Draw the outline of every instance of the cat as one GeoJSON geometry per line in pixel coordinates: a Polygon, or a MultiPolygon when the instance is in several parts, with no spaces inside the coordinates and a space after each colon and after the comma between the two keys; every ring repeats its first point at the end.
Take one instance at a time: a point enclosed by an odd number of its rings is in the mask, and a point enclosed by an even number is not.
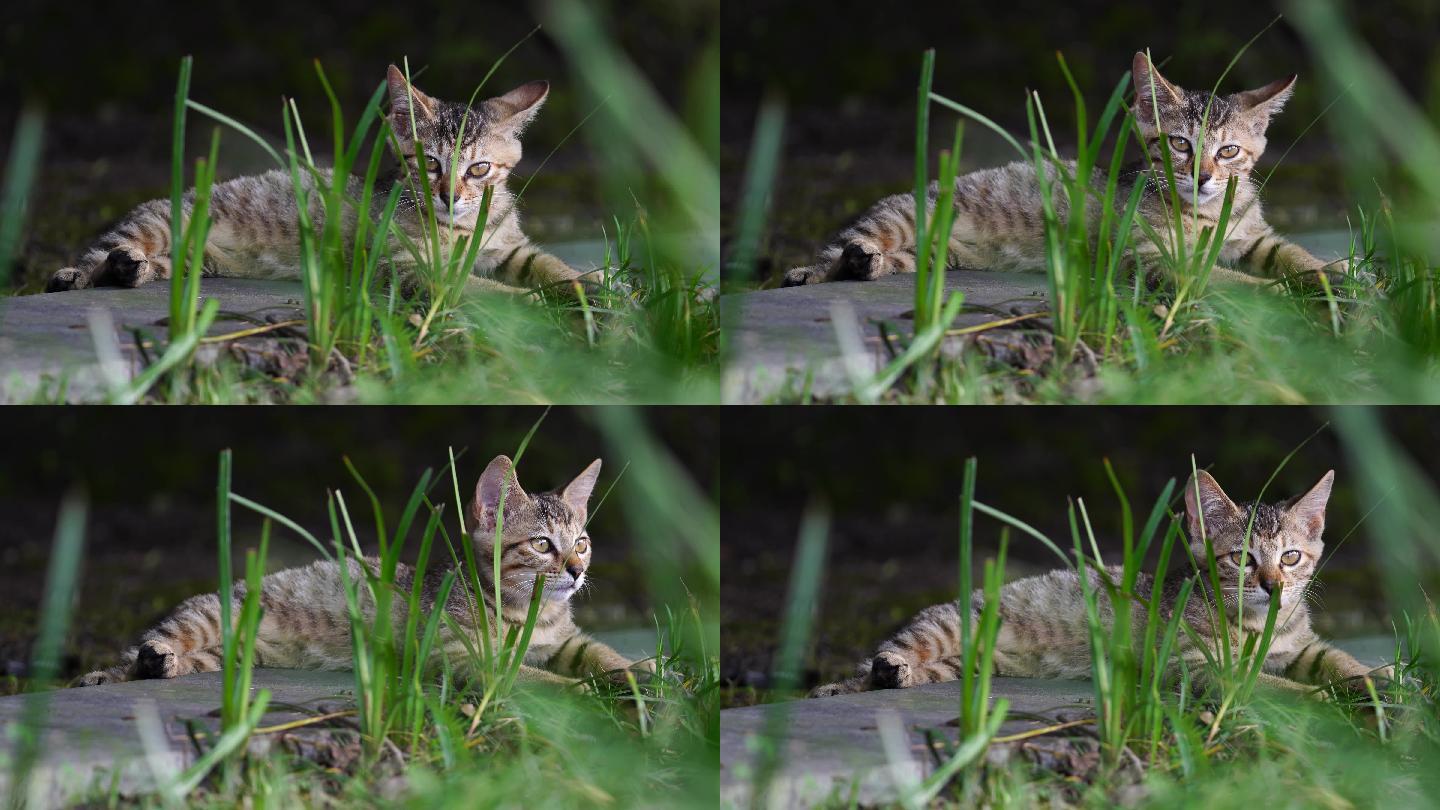
{"type": "MultiPolygon", "coordinates": [[[[1372,669],[1319,638],[1311,629],[1307,592],[1322,553],[1325,510],[1334,477],[1333,469],[1305,494],[1278,504],[1234,503],[1209,474],[1201,470],[1185,489],[1186,525],[1191,556],[1201,572],[1182,617],[1213,656],[1218,634],[1209,594],[1207,551],[1201,532],[1210,539],[1227,617],[1235,617],[1238,596],[1243,634],[1260,634],[1266,622],[1271,591],[1282,585],[1276,624],[1259,681],[1264,685],[1294,692],[1314,692],[1304,684],[1358,686],[1366,675],[1391,679],[1393,667],[1372,669]],[[1242,558],[1242,545],[1253,512],[1248,561],[1242,558]]],[[[1009,583],[1001,588],[998,612],[1000,623],[994,651],[994,671],[997,675],[1045,678],[1089,678],[1092,674],[1086,609],[1078,574],[1071,570],[1059,570],[1009,583]]],[[[962,675],[959,602],[927,607],[876,650],[851,679],[816,687],[809,696],[817,697],[954,680],[962,675]]],[[[1158,594],[1160,622],[1170,621],[1181,586],[1196,570],[1188,568],[1158,583],[1142,572],[1136,582],[1131,625],[1137,642],[1143,638],[1148,600],[1158,594]]],[[[1176,655],[1186,663],[1198,687],[1205,679],[1205,654],[1182,629],[1176,636],[1176,655]]],[[[1088,571],[1106,629],[1113,625],[1114,612],[1096,571],[1088,571]]],[[[974,629],[985,602],[982,590],[971,594],[969,609],[974,629]]],[[[1239,650],[1241,633],[1231,623],[1232,648],[1239,650]]],[[[1112,565],[1105,571],[1118,584],[1122,569],[1112,565]]],[[[1179,665],[1169,663],[1172,676],[1179,665]]]]}
{"type": "MultiPolygon", "coordinates": [[[[1164,249],[1174,256],[1174,214],[1165,175],[1162,150],[1168,144],[1188,256],[1193,254],[1201,229],[1217,227],[1230,177],[1237,181],[1227,231],[1212,278],[1228,282],[1265,283],[1265,279],[1288,276],[1308,285],[1323,271],[1332,283],[1343,279],[1348,262],[1325,262],[1275,233],[1263,218],[1257,187],[1249,175],[1266,148],[1265,128],[1290,97],[1297,77],[1292,75],[1259,88],[1224,96],[1185,90],[1163,78],[1144,53],[1134,55],[1132,77],[1138,101],[1133,111],[1147,159],[1124,169],[1115,198],[1123,206],[1136,183],[1144,183],[1131,241],[1130,258],[1150,284],[1160,283],[1164,275],[1161,247],[1140,226],[1143,219],[1166,244],[1164,249]],[[1203,149],[1197,173],[1194,158],[1203,149]]],[[[955,179],[955,219],[948,241],[947,266],[999,270],[1044,270],[1046,265],[1043,208],[1036,170],[1031,163],[1017,162],[973,172],[955,179]]],[[[868,280],[915,271],[915,203],[913,194],[897,194],[880,200],[825,246],[815,264],[790,269],[783,278],[783,287],[847,279],[868,280]]],[[[1099,219],[1107,174],[1096,168],[1087,197],[1087,222],[1093,231],[1099,219]]],[[[1066,192],[1054,185],[1056,214],[1064,222],[1070,214],[1066,192]]],[[[927,197],[928,212],[933,213],[940,190],[932,181],[927,197]]],[[[1053,184],[1062,179],[1055,165],[1046,165],[1046,175],[1053,184]]],[[[1073,174],[1075,163],[1063,164],[1073,174]]]]}
{"type": "MultiPolygon", "coordinates": [[[[472,287],[519,293],[525,288],[553,286],[570,293],[582,274],[533,245],[521,230],[516,198],[505,183],[522,154],[520,136],[548,96],[549,82],[535,80],[471,108],[428,96],[410,83],[395,65],[388,67],[389,123],[400,162],[375,187],[374,211],[364,213],[376,221],[393,181],[403,185],[393,225],[423,251],[428,242],[428,216],[419,173],[426,173],[443,256],[453,249],[456,237],[472,237],[485,187],[493,189],[482,244],[468,281],[472,287]],[[459,140],[458,160],[452,160],[459,140]]],[[[300,273],[299,216],[290,172],[278,169],[215,184],[210,201],[211,225],[205,247],[203,275],[248,278],[298,278],[300,273]]],[[[47,285],[47,292],[103,286],[135,287],[171,276],[171,201],[159,198],[139,205],[84,253],[77,265],[57,270],[47,285]]],[[[343,245],[352,246],[363,182],[353,175],[346,182],[347,199],[342,219],[343,245]]],[[[318,234],[324,223],[323,189],[311,175],[302,171],[302,182],[308,190],[308,214],[318,234]]],[[[392,236],[392,258],[405,269],[405,287],[413,288],[415,258],[392,236]]],[[[182,204],[187,223],[194,205],[195,191],[186,192],[182,204]]],[[[320,169],[321,184],[330,185],[331,170],[320,169]]]]}
{"type": "MultiPolygon", "coordinates": [[[[503,639],[512,627],[524,625],[537,575],[545,574],[543,598],[518,678],[527,681],[574,686],[577,678],[653,671],[653,661],[632,662],[613,649],[584,635],[572,620],[570,599],[584,587],[593,549],[586,529],[587,505],[602,465],[598,458],[560,491],[529,495],[520,487],[510,459],[502,455],[491,461],[479,478],[471,508],[471,534],[482,595],[477,604],[462,567],[442,610],[471,638],[461,639],[442,621],[436,654],[463,664],[469,657],[467,649],[482,650],[478,611],[485,611],[492,639],[503,639]],[[491,563],[503,490],[503,511],[501,543],[501,626],[496,629],[491,563]]],[[[261,614],[256,643],[256,664],[267,667],[337,670],[354,666],[349,616],[338,562],[322,560],[308,566],[275,572],[262,579],[261,614]]],[[[222,665],[220,597],[211,592],[188,599],[142,635],[138,645],[123,652],[120,665],[81,676],[76,685],[89,686],[129,680],[171,678],[195,672],[218,671],[222,665]]],[[[415,573],[412,567],[398,563],[394,579],[397,596],[392,603],[391,627],[405,627],[415,573]]],[[[439,587],[449,569],[432,567],[424,573],[420,608],[426,615],[436,608],[439,587]]],[[[232,615],[238,618],[247,588],[240,580],[231,588],[232,615]]],[[[367,623],[374,621],[375,602],[362,586],[360,600],[367,623]]],[[[363,581],[361,563],[351,558],[347,563],[350,582],[363,581]]],[[[379,559],[364,558],[364,566],[378,572],[379,559]]]]}

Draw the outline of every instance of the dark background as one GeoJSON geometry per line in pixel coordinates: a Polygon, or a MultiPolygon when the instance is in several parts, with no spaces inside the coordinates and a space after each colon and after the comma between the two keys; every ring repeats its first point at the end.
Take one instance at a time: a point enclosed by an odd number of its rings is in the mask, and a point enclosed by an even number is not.
{"type": "MultiPolygon", "coordinates": [[[[1285,4],[1228,0],[1176,0],[1164,3],[1081,1],[1070,2],[889,3],[728,0],[723,5],[723,210],[733,212],[759,102],[769,92],[784,100],[787,108],[782,160],[760,263],[765,274],[802,262],[819,243],[880,196],[913,187],[915,98],[923,49],[936,48],[934,91],[978,110],[1024,142],[1028,136],[1024,93],[1038,90],[1062,153],[1075,143],[1074,104],[1055,57],[1060,51],[1086,97],[1091,125],[1136,52],[1148,47],[1168,78],[1189,89],[1209,89],[1241,47],[1282,12],[1285,4]]],[[[1265,189],[1267,217],[1279,228],[1342,227],[1350,194],[1370,194],[1371,186],[1351,190],[1336,165],[1349,158],[1334,147],[1330,128],[1346,124],[1335,110],[1300,140],[1265,189]]],[[[1348,21],[1416,100],[1440,122],[1440,56],[1434,48],[1440,29],[1440,4],[1433,0],[1379,0],[1348,6],[1348,21]]],[[[1286,111],[1273,121],[1262,171],[1267,171],[1335,96],[1318,81],[1311,56],[1290,23],[1281,18],[1241,57],[1220,88],[1222,93],[1257,87],[1293,72],[1301,77],[1286,111]]],[[[1016,159],[1015,153],[995,135],[967,121],[962,172],[1016,159]]],[[[934,106],[930,136],[933,179],[934,153],[950,142],[957,115],[934,106]]]]}
{"type": "MultiPolygon", "coordinates": [[[[130,2],[21,0],[0,12],[0,154],[6,154],[17,114],[24,104],[42,107],[48,114],[42,168],[32,198],[29,234],[20,258],[19,279],[33,289],[123,213],[139,202],[168,194],[172,107],[180,59],[195,56],[190,97],[251,126],[274,145],[284,146],[281,97],[295,97],[317,158],[330,152],[330,111],[313,64],[318,58],[352,126],[390,64],[408,56],[417,87],[448,101],[466,101],[497,58],[527,35],[543,16],[543,3],[438,0],[398,3],[371,2],[318,3],[263,0],[208,2],[130,2]]],[[[683,112],[698,55],[714,37],[715,0],[591,0],[610,35],[670,105],[683,112]]],[[[517,186],[596,104],[579,92],[564,55],[543,29],[515,49],[485,86],[481,98],[497,95],[534,78],[551,80],[551,95],[524,139],[525,159],[517,170],[517,186]]],[[[536,239],[599,238],[603,203],[595,178],[594,157],[584,129],[562,147],[526,194],[527,228],[536,239]]],[[[222,130],[220,180],[273,167],[273,162],[238,132],[222,130]]],[[[192,112],[188,140],[192,158],[207,151],[213,122],[192,112]]]]}
{"type": "MultiPolygon", "coordinates": [[[[376,548],[369,502],[342,463],[347,456],[379,497],[391,530],[425,468],[441,474],[450,446],[457,452],[460,492],[468,505],[480,472],[496,454],[512,455],[544,408],[271,408],[161,408],[10,409],[0,426],[5,462],[0,467],[0,676],[0,692],[6,692],[3,675],[21,675],[36,625],[59,502],[66,491],[84,490],[90,503],[83,570],[65,674],[73,675],[109,660],[138,632],[189,595],[215,589],[217,576],[215,501],[219,451],[229,446],[234,453],[232,490],[286,515],[328,543],[327,489],[340,489],[367,554],[376,548]]],[[[617,491],[594,515],[593,585],[576,602],[581,626],[644,626],[650,623],[642,560],[636,557],[638,527],[630,525],[617,491]]],[[[594,508],[628,460],[610,451],[590,409],[552,409],[519,462],[519,481],[529,492],[561,488],[597,456],[605,462],[592,502],[594,508]]],[[[712,492],[717,479],[712,452],[719,443],[718,412],[705,407],[641,410],[641,419],[705,493],[712,492]]],[[[311,562],[319,553],[279,526],[272,537],[269,570],[311,562]]],[[[244,549],[258,544],[261,517],[236,505],[232,510],[236,576],[243,575],[244,549]]],[[[447,472],[431,492],[432,501],[453,504],[453,486],[447,472]]],[[[424,520],[412,532],[405,559],[413,559],[424,520]]],[[[449,557],[439,538],[431,562],[449,557]]],[[[446,512],[446,526],[454,535],[453,507],[446,512]]]]}
{"type": "MultiPolygon", "coordinates": [[[[730,431],[722,448],[722,675],[741,689],[731,697],[745,703],[745,687],[764,687],[780,623],[801,517],[806,503],[826,503],[831,514],[829,547],[808,671],[811,685],[843,676],[884,637],[924,606],[955,598],[958,567],[958,501],[966,458],[978,458],[976,499],[1028,523],[1068,550],[1071,543],[1067,512],[1069,499],[1083,498],[1103,554],[1112,562],[1119,562],[1120,509],[1102,462],[1109,459],[1140,526],[1170,478],[1176,482],[1171,508],[1183,514],[1180,490],[1189,475],[1191,453],[1236,501],[1253,500],[1283,458],[1313,434],[1264,494],[1271,503],[1305,492],[1330,468],[1337,471],[1327,519],[1324,605],[1316,615],[1316,628],[1332,638],[1388,630],[1363,518],[1372,505],[1358,502],[1357,484],[1326,411],[1295,408],[1002,408],[910,408],[903,413],[881,408],[768,408],[742,431],[730,431]]],[[[1383,410],[1385,426],[1432,480],[1440,480],[1440,428],[1429,408],[1383,410]]],[[[1012,532],[1006,575],[1011,580],[1060,567],[1059,561],[1035,539],[1012,532]]],[[[1000,523],[976,516],[976,578],[998,543],[1000,523]]],[[[1185,559],[1177,549],[1172,566],[1185,559]]]]}

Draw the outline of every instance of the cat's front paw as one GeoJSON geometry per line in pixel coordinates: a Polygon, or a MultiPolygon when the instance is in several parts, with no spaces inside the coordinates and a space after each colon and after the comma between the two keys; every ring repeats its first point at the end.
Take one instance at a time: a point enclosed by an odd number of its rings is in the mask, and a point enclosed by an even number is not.
{"type": "Polygon", "coordinates": [[[103,685],[117,681],[109,672],[102,670],[97,670],[82,676],[73,683],[73,687],[85,687],[103,685]]]}
{"type": "Polygon", "coordinates": [[[135,678],[140,679],[167,679],[179,676],[179,656],[167,645],[162,642],[153,640],[145,642],[139,649],[135,667],[135,678]]]}
{"type": "Polygon", "coordinates": [[[1343,277],[1353,278],[1362,288],[1373,289],[1379,286],[1379,278],[1368,263],[1351,261],[1342,259],[1329,266],[1332,272],[1337,271],[1341,273],[1343,277]]]}
{"type": "Polygon", "coordinates": [[[57,292],[83,288],[89,286],[89,276],[77,267],[66,267],[57,271],[46,284],[45,292],[57,292]]]}
{"type": "Polygon", "coordinates": [[[860,244],[850,243],[844,249],[835,269],[835,277],[839,279],[852,279],[864,281],[874,280],[900,272],[903,268],[895,255],[868,252],[860,244]]]}
{"type": "Polygon", "coordinates": [[[1369,695],[1370,687],[1366,682],[1367,678],[1377,691],[1381,692],[1402,685],[1411,685],[1415,683],[1413,676],[1406,675],[1401,667],[1391,664],[1370,669],[1362,675],[1349,678],[1344,684],[1352,691],[1365,695],[1369,695]]]}
{"type": "Polygon", "coordinates": [[[872,684],[878,688],[904,688],[912,685],[912,667],[900,654],[889,651],[877,653],[873,660],[870,673],[872,684]]]}
{"type": "Polygon", "coordinates": [[[1360,287],[1369,289],[1377,286],[1378,278],[1374,272],[1368,269],[1364,262],[1353,262],[1348,259],[1338,259],[1322,266],[1318,271],[1324,274],[1326,280],[1333,289],[1351,280],[1357,283],[1360,287]]]}
{"type": "Polygon", "coordinates": [[[112,250],[107,256],[106,261],[101,273],[110,285],[134,288],[155,278],[155,270],[142,252],[131,248],[122,247],[112,250]]]}
{"type": "Polygon", "coordinates": [[[636,685],[648,685],[656,681],[656,667],[652,658],[631,663],[625,666],[615,668],[604,673],[605,677],[618,686],[628,688],[631,678],[635,679],[636,685]]]}
{"type": "Polygon", "coordinates": [[[813,698],[830,697],[848,693],[852,691],[847,688],[845,682],[837,682],[818,686],[811,690],[807,695],[808,698],[813,698]]]}
{"type": "Polygon", "coordinates": [[[629,298],[634,291],[634,287],[617,273],[608,274],[602,270],[598,269],[584,273],[578,277],[577,281],[580,285],[586,298],[593,301],[602,296],[608,295],[629,298]]]}
{"type": "Polygon", "coordinates": [[[782,281],[781,287],[793,287],[816,283],[823,281],[823,270],[818,266],[805,266],[793,268],[787,271],[782,281]]]}

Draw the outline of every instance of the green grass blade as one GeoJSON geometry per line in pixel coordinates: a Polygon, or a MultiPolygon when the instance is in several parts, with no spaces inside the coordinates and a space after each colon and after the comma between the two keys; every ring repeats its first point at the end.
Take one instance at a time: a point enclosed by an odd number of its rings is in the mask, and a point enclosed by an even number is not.
{"type": "Polygon", "coordinates": [[[19,243],[27,212],[27,203],[40,162],[44,124],[44,113],[37,108],[26,107],[22,110],[18,120],[6,164],[3,189],[0,189],[0,284],[11,284],[12,261],[19,243]]]}
{"type": "MultiPolygon", "coordinates": [[[[63,498],[59,510],[46,577],[46,582],[38,629],[31,655],[30,674],[34,687],[42,690],[49,687],[59,671],[61,654],[70,623],[84,549],[85,530],[88,514],[88,504],[84,496],[72,491],[63,498]]],[[[27,697],[14,731],[16,744],[11,762],[8,806],[19,809],[25,805],[33,769],[40,757],[51,695],[43,691],[27,697]]]]}

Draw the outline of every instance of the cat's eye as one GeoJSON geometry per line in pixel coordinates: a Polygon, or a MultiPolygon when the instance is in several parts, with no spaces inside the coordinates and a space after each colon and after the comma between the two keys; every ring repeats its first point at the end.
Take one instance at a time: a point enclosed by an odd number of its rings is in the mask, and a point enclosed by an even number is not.
{"type": "Polygon", "coordinates": [[[470,177],[477,178],[483,177],[490,172],[491,164],[488,162],[478,162],[473,164],[467,169],[467,173],[470,177]]]}
{"type": "Polygon", "coordinates": [[[1190,150],[1190,143],[1186,138],[1179,136],[1170,136],[1169,143],[1172,150],[1179,153],[1188,153],[1190,150]]]}
{"type": "Polygon", "coordinates": [[[1301,553],[1297,550],[1288,550],[1281,555],[1280,560],[1283,565],[1292,566],[1298,563],[1301,558],[1301,553]]]}
{"type": "Polygon", "coordinates": [[[589,542],[587,538],[582,538],[577,541],[574,548],[577,553],[585,553],[589,547],[589,542]]]}
{"type": "Polygon", "coordinates": [[[1220,159],[1229,159],[1235,157],[1239,152],[1239,147],[1235,145],[1226,145],[1218,150],[1216,154],[1220,159]]]}
{"type": "Polygon", "coordinates": [[[425,167],[428,172],[438,172],[440,168],[439,160],[432,156],[426,155],[424,157],[424,163],[425,167]]]}
{"type": "Polygon", "coordinates": [[[1242,566],[1249,567],[1251,563],[1241,551],[1234,551],[1227,555],[1230,562],[1238,567],[1242,566]]]}
{"type": "Polygon", "coordinates": [[[551,547],[551,543],[547,538],[541,537],[535,537],[530,540],[531,545],[534,550],[540,553],[546,553],[550,551],[551,547]]]}

